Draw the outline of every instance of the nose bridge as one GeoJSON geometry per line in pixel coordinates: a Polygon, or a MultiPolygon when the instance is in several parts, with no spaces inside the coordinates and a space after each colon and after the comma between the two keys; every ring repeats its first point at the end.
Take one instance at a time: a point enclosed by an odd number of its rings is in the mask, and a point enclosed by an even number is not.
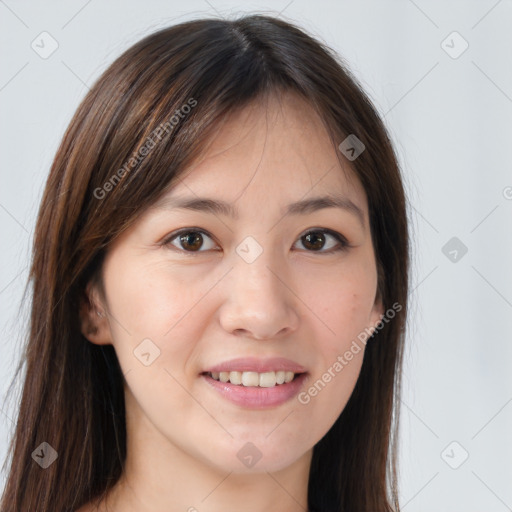
{"type": "Polygon", "coordinates": [[[229,275],[228,291],[221,318],[224,328],[229,331],[237,331],[242,330],[257,338],[263,338],[275,336],[280,332],[295,328],[297,320],[293,302],[293,295],[285,284],[287,280],[284,274],[284,262],[279,259],[278,255],[279,251],[266,247],[258,242],[254,237],[246,237],[236,248],[232,260],[232,270],[229,275]]]}
{"type": "MultiPolygon", "coordinates": [[[[282,284],[276,276],[283,268],[282,262],[278,261],[277,252],[273,247],[268,246],[268,243],[261,244],[252,236],[248,236],[236,247],[233,262],[234,268],[232,272],[232,279],[236,281],[234,285],[237,293],[248,293],[253,295],[253,300],[260,300],[271,301],[283,296],[282,284]]],[[[264,240],[270,240],[269,236],[264,240]]]]}

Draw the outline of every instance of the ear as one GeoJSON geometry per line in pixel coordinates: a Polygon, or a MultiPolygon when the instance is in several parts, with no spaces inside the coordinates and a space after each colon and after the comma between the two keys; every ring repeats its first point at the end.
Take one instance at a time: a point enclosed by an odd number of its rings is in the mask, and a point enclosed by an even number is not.
{"type": "Polygon", "coordinates": [[[372,333],[377,330],[377,325],[381,323],[382,319],[385,315],[382,290],[385,288],[385,284],[384,271],[381,263],[379,259],[377,259],[377,282],[376,293],[373,306],[371,311],[369,320],[372,333]]]}
{"type": "Polygon", "coordinates": [[[379,293],[375,300],[370,316],[370,327],[372,331],[374,331],[384,315],[384,306],[379,293]]]}
{"type": "Polygon", "coordinates": [[[87,285],[80,300],[79,313],[81,329],[82,334],[91,342],[95,344],[102,345],[112,344],[111,333],[107,315],[107,310],[97,285],[90,281],[87,285]]]}

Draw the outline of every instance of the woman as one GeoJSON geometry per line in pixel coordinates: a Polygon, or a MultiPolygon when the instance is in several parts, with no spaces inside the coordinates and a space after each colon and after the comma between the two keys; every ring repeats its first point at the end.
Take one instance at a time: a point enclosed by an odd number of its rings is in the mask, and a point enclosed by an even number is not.
{"type": "Polygon", "coordinates": [[[254,15],[231,21],[200,19],[161,30],[132,46],[101,76],[77,110],[55,158],[40,207],[35,236],[30,281],[33,287],[31,323],[25,361],[27,370],[1,511],[178,511],[397,511],[396,441],[402,354],[407,303],[409,250],[405,196],[395,154],[384,127],[369,99],[338,57],[299,28],[273,17],[254,15]]]}

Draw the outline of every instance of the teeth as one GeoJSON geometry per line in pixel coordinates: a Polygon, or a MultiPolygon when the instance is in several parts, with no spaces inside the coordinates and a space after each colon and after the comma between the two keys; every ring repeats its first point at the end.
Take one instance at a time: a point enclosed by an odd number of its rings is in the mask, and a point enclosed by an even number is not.
{"type": "Polygon", "coordinates": [[[228,372],[211,372],[210,375],[213,379],[218,380],[225,383],[229,382],[236,385],[241,385],[251,387],[273,387],[277,384],[278,385],[291,382],[295,376],[294,372],[280,370],[261,373],[249,371],[243,372],[236,371],[228,372]]]}
{"type": "Polygon", "coordinates": [[[239,385],[242,384],[242,372],[232,371],[234,372],[225,372],[228,376],[229,381],[233,384],[239,385]]]}
{"type": "MultiPolygon", "coordinates": [[[[256,372],[242,372],[241,376],[242,380],[242,384],[245,386],[259,386],[260,381],[259,374],[256,372]]],[[[229,375],[231,379],[231,371],[229,375]]]]}

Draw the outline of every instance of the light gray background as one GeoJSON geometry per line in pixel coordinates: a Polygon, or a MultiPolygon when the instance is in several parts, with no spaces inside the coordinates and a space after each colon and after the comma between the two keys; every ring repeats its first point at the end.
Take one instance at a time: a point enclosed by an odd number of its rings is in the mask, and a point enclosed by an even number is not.
{"type": "Polygon", "coordinates": [[[0,254],[1,344],[0,381],[3,409],[0,415],[0,457],[4,458],[15,415],[16,398],[3,402],[12,377],[29,311],[20,309],[20,301],[27,274],[35,216],[50,165],[65,129],[87,88],[121,52],[143,36],[163,26],[206,15],[230,17],[243,12],[279,13],[298,23],[341,53],[382,114],[396,144],[409,194],[414,255],[408,340],[405,368],[400,457],[402,509],[408,512],[430,511],[445,512],[501,512],[512,509],[512,394],[511,369],[512,295],[512,6],[510,0],[431,2],[420,0],[342,2],[326,1],[227,2],[219,0],[102,2],[98,0],[48,1],[43,2],[0,0],[1,67],[0,71],[1,155],[0,222],[3,242],[0,254]],[[33,40],[42,47],[40,33],[46,30],[58,43],[58,49],[45,60],[30,47],[33,40]],[[444,255],[441,248],[455,236],[469,249],[465,255],[449,246],[444,255]],[[455,470],[462,460],[467,451],[469,458],[455,470]],[[460,56],[465,41],[470,45],[460,56]]]}

